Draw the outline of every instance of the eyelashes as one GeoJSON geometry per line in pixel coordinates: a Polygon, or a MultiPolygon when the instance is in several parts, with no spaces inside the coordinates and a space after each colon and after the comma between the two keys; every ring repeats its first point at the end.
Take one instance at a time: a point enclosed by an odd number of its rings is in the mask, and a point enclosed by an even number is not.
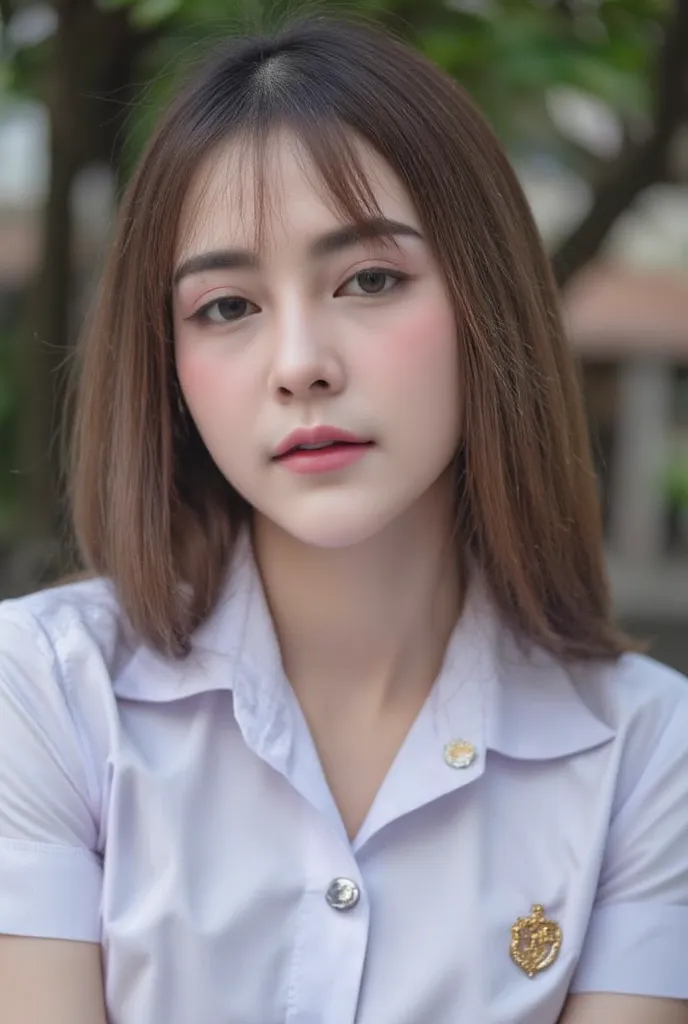
{"type": "Polygon", "coordinates": [[[225,324],[237,322],[246,316],[246,307],[253,307],[254,311],[258,309],[255,304],[239,296],[224,296],[206,304],[198,309],[188,320],[204,324],[225,324]],[[212,315],[215,310],[216,315],[212,315]]]}
{"type": "Polygon", "coordinates": [[[338,289],[338,293],[342,291],[348,284],[361,279],[368,279],[367,284],[371,283],[370,279],[379,278],[387,278],[393,282],[393,287],[379,290],[373,286],[371,291],[363,290],[362,295],[371,298],[385,294],[396,289],[404,282],[409,280],[408,276],[398,271],[375,267],[371,267],[359,271],[347,280],[342,287],[338,289]]]}
{"type": "MultiPolygon", "coordinates": [[[[359,271],[348,279],[335,293],[336,297],[346,294],[351,297],[371,300],[385,296],[404,287],[411,280],[410,276],[399,271],[393,271],[387,268],[371,267],[359,271]],[[361,287],[361,291],[344,292],[352,283],[358,283],[361,287]],[[381,278],[383,287],[378,287],[381,278]],[[391,286],[385,286],[391,282],[391,286]]],[[[215,299],[202,306],[185,320],[204,325],[220,326],[240,322],[253,312],[259,311],[259,306],[240,295],[226,295],[215,299]]]]}

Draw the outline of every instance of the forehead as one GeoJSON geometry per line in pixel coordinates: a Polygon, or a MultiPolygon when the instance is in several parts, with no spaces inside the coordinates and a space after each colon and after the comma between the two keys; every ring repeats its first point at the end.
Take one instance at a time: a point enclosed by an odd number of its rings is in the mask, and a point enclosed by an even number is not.
{"type": "MultiPolygon", "coordinates": [[[[224,144],[213,152],[196,171],[182,208],[178,233],[177,255],[182,258],[190,253],[231,244],[251,249],[255,247],[257,231],[261,218],[266,247],[297,243],[299,238],[307,239],[348,219],[337,207],[309,153],[297,138],[284,130],[269,136],[258,160],[253,143],[238,139],[224,144]]],[[[383,216],[404,221],[420,229],[411,199],[394,171],[372,147],[360,140],[352,140],[366,182],[383,216]]]]}

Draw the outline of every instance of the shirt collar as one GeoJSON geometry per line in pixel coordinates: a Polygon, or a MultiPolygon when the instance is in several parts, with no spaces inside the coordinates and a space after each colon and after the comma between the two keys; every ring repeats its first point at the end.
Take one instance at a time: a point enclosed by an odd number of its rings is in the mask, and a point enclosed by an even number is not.
{"type": "MultiPolygon", "coordinates": [[[[615,731],[588,708],[564,663],[537,646],[519,644],[501,620],[480,573],[472,573],[466,604],[448,645],[444,665],[429,700],[436,716],[441,716],[446,737],[463,737],[466,718],[482,720],[481,740],[489,750],[517,760],[550,760],[595,748],[613,738],[615,731]],[[467,717],[467,701],[472,704],[467,717]]],[[[284,728],[283,710],[289,703],[283,697],[286,686],[279,648],[247,532],[237,544],[227,582],[213,614],[194,634],[192,654],[182,661],[171,660],[141,644],[112,684],[118,698],[161,703],[183,699],[212,690],[231,690],[243,718],[255,722],[262,732],[284,728]]]]}

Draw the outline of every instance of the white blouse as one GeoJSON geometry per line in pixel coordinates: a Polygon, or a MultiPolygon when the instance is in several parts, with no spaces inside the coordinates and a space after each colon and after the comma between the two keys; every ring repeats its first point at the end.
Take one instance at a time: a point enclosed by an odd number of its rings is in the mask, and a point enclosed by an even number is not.
{"type": "Polygon", "coordinates": [[[138,642],[126,627],[111,586],[103,580],[76,583],[0,605],[0,933],[95,941],[103,946],[107,1006],[111,1024],[454,1024],[555,1024],[568,991],[607,991],[688,999],[688,686],[682,677],[646,657],[627,655],[617,664],[561,665],[546,653],[519,651],[477,580],[448,648],[443,668],[353,843],[348,840],[302,714],[282,669],[277,643],[250,550],[241,550],[217,613],[198,631],[193,656],[182,662],[167,661],[138,642]]]}

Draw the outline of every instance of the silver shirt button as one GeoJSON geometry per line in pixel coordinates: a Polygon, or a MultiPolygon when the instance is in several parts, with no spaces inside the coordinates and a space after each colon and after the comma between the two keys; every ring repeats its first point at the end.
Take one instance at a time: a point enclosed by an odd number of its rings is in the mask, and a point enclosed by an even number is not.
{"type": "Polygon", "coordinates": [[[340,910],[347,910],[352,908],[358,903],[360,896],[360,891],[357,885],[352,880],[345,878],[336,878],[331,883],[326,893],[326,899],[328,903],[333,909],[340,910]]]}

